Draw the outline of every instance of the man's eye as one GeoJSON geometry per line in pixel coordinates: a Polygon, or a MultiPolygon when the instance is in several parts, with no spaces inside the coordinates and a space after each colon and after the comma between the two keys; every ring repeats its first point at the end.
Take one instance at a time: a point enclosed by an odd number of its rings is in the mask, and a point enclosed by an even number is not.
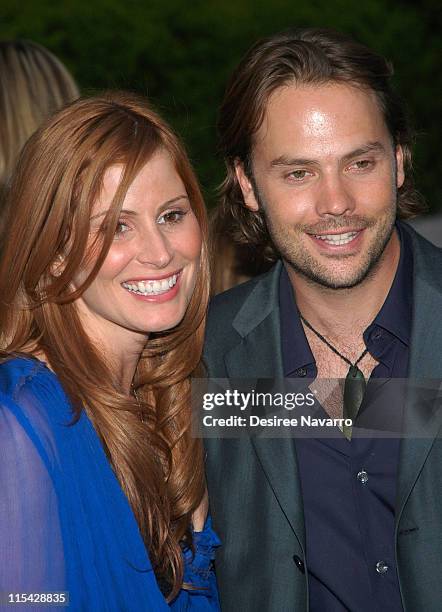
{"type": "Polygon", "coordinates": [[[359,160],[351,164],[353,165],[351,166],[357,170],[364,170],[370,168],[373,164],[374,163],[370,160],[359,160]]]}
{"type": "Polygon", "coordinates": [[[306,170],[295,170],[291,172],[290,171],[289,177],[295,180],[299,181],[305,179],[310,173],[306,170]]]}
{"type": "Polygon", "coordinates": [[[187,212],[180,210],[175,210],[171,211],[165,213],[159,217],[158,222],[160,224],[175,224],[181,222],[187,212]]]}

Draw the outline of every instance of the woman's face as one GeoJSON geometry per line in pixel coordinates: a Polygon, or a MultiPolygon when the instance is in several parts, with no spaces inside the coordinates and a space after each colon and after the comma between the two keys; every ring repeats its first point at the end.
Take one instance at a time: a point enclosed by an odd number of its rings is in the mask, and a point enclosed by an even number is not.
{"type": "MultiPolygon", "coordinates": [[[[112,245],[98,274],[92,283],[77,301],[80,315],[86,330],[94,340],[110,340],[115,346],[120,340],[123,344],[131,335],[135,337],[172,328],[182,320],[194,289],[198,272],[201,247],[201,234],[199,225],[191,207],[184,185],[176,171],[172,159],[166,151],[159,149],[141,170],[130,186],[125,197],[112,245]]],[[[102,192],[93,209],[91,220],[91,241],[95,238],[118,187],[123,171],[122,165],[115,165],[105,172],[102,192]]],[[[86,278],[91,268],[87,267],[75,277],[74,284],[77,288],[86,278]]]]}

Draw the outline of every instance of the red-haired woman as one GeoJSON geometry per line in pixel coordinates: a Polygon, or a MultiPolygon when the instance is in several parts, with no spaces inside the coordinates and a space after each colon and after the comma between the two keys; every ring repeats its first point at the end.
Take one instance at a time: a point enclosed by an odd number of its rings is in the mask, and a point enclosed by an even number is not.
{"type": "Polygon", "coordinates": [[[68,597],[72,610],[105,611],[218,610],[218,601],[211,563],[218,541],[207,516],[202,444],[190,434],[190,376],[197,369],[200,357],[208,292],[208,278],[205,207],[193,171],[176,136],[142,99],[129,94],[112,94],[76,101],[49,120],[26,144],[11,185],[0,275],[0,319],[2,362],[0,369],[0,491],[0,590],[14,603],[28,593],[27,603],[61,603],[68,597]]]}

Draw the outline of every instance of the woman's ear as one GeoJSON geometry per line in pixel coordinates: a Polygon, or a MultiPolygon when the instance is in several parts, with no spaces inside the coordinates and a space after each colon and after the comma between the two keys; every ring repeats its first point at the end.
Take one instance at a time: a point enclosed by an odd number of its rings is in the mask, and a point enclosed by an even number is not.
{"type": "Polygon", "coordinates": [[[56,257],[56,258],[50,267],[50,272],[52,276],[57,277],[61,276],[65,268],[65,258],[61,254],[56,257]]]}

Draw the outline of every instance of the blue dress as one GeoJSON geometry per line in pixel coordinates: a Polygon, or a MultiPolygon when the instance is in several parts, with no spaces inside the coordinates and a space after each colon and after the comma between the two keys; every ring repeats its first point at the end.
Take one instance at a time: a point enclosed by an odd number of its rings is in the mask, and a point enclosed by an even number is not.
{"type": "MultiPolygon", "coordinates": [[[[84,411],[78,422],[72,425],[72,408],[57,378],[43,363],[31,358],[14,358],[0,365],[0,592],[3,598],[9,593],[69,593],[69,607],[50,606],[62,610],[104,612],[190,611],[199,612],[218,611],[219,605],[212,565],[214,550],[220,543],[212,529],[209,517],[202,532],[194,534],[196,554],[185,551],[185,582],[194,585],[195,590],[182,590],[173,603],[167,604],[159,588],[133,513],[107,458],[91,422],[84,411]]],[[[0,609],[17,610],[48,610],[46,606],[13,605],[3,608],[2,601],[0,609]]]]}

